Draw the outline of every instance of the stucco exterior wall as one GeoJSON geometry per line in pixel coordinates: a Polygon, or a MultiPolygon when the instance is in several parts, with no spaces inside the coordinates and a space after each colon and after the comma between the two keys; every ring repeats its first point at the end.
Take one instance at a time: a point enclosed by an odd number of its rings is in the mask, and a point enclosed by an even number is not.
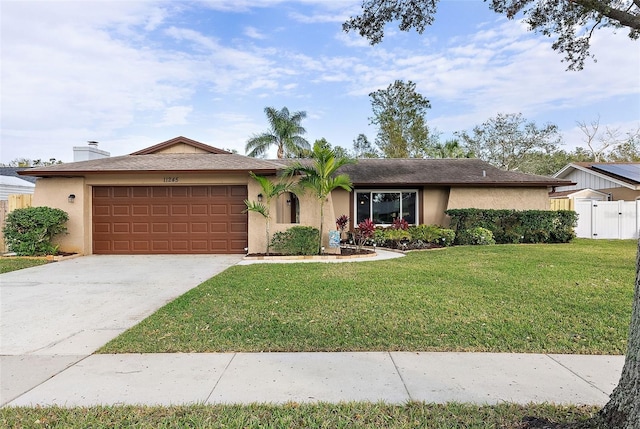
{"type": "Polygon", "coordinates": [[[87,254],[87,238],[90,248],[90,223],[88,231],[85,218],[90,218],[91,206],[90,191],[87,199],[87,187],[83,178],[48,178],[37,180],[35,191],[33,197],[33,207],[40,207],[44,206],[61,209],[67,213],[69,217],[67,224],[67,234],[57,238],[54,242],[59,245],[59,250],[72,253],[87,254]],[[74,203],[70,203],[68,199],[70,194],[75,195],[74,203]]]}
{"type": "MultiPolygon", "coordinates": [[[[278,208],[278,204],[282,204],[275,197],[269,206],[271,217],[269,228],[270,230],[269,236],[272,238],[274,233],[284,231],[294,226],[311,226],[317,228],[320,226],[320,203],[316,197],[311,192],[297,193],[300,205],[300,223],[293,223],[277,222],[277,211],[283,207],[278,208]]],[[[249,212],[248,228],[249,236],[249,253],[264,253],[266,250],[267,239],[266,238],[266,220],[262,215],[253,212],[249,212]]],[[[338,253],[340,249],[331,249],[328,245],[328,230],[335,230],[335,221],[336,217],[333,205],[333,195],[330,195],[324,205],[324,216],[323,245],[325,248],[325,253],[338,253]]],[[[248,193],[250,201],[257,201],[257,195],[261,193],[261,187],[256,181],[250,180],[248,184],[248,193]]]]}
{"type": "Polygon", "coordinates": [[[526,210],[549,210],[549,204],[548,191],[546,187],[533,187],[511,188],[498,187],[492,188],[468,187],[452,187],[450,193],[447,209],[477,208],[482,209],[503,209],[526,210]]]}
{"type": "Polygon", "coordinates": [[[335,221],[339,216],[343,215],[347,215],[351,219],[353,215],[350,210],[351,205],[351,201],[353,197],[353,193],[348,192],[340,188],[333,191],[331,195],[333,203],[334,210],[333,225],[330,229],[336,229],[335,221]]]}
{"type": "Polygon", "coordinates": [[[419,220],[421,224],[433,225],[448,226],[449,221],[444,212],[447,210],[447,206],[449,201],[450,191],[448,187],[444,188],[444,187],[435,188],[425,187],[422,193],[422,199],[421,203],[422,207],[422,219],[419,220]]]}

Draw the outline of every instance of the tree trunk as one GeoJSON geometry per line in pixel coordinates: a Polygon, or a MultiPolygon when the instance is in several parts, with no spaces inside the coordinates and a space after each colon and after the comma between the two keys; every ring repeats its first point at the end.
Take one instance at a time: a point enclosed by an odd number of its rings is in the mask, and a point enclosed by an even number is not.
{"type": "Polygon", "coordinates": [[[319,241],[318,252],[319,255],[322,254],[322,246],[323,234],[324,214],[324,199],[325,198],[321,199],[320,212],[320,227],[319,231],[320,235],[319,241]]]}
{"type": "Polygon", "coordinates": [[[602,410],[600,415],[607,427],[619,429],[640,429],[640,239],[638,245],[638,252],[636,262],[636,275],[634,297],[627,352],[623,369],[619,383],[610,396],[610,400],[602,410]]]}

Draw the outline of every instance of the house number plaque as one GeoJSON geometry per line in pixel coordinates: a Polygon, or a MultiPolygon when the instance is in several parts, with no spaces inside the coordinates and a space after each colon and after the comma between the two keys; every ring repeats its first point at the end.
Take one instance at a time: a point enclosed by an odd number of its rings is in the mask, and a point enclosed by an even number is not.
{"type": "Polygon", "coordinates": [[[164,183],[174,183],[179,182],[179,178],[177,177],[164,177],[163,180],[164,183]]]}

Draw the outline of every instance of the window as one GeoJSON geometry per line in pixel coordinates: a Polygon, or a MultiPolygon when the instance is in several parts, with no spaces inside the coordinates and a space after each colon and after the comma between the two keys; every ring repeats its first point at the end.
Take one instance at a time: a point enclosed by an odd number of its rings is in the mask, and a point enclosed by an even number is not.
{"type": "Polygon", "coordinates": [[[390,225],[397,218],[402,218],[410,224],[416,224],[418,219],[417,212],[417,190],[364,190],[355,192],[355,215],[356,225],[369,217],[377,225],[390,225]]]}

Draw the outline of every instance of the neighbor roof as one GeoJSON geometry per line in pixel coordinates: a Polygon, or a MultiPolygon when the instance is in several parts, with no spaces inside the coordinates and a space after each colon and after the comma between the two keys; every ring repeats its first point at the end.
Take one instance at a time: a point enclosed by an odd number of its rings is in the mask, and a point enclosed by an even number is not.
{"type": "Polygon", "coordinates": [[[0,167],[0,175],[4,176],[15,177],[27,181],[31,183],[35,183],[37,179],[34,177],[20,177],[18,173],[19,171],[23,171],[28,169],[31,167],[0,167]]]}
{"type": "Polygon", "coordinates": [[[554,177],[559,178],[564,178],[569,176],[574,170],[582,171],[600,178],[605,179],[631,189],[637,189],[640,184],[636,179],[638,174],[640,174],[640,163],[636,162],[614,162],[610,163],[594,162],[575,162],[567,165],[555,174],[554,177]],[[626,167],[623,169],[614,169],[622,174],[616,175],[606,166],[617,166],[626,167]],[[636,174],[626,174],[625,171],[632,167],[631,171],[636,174]]]}

